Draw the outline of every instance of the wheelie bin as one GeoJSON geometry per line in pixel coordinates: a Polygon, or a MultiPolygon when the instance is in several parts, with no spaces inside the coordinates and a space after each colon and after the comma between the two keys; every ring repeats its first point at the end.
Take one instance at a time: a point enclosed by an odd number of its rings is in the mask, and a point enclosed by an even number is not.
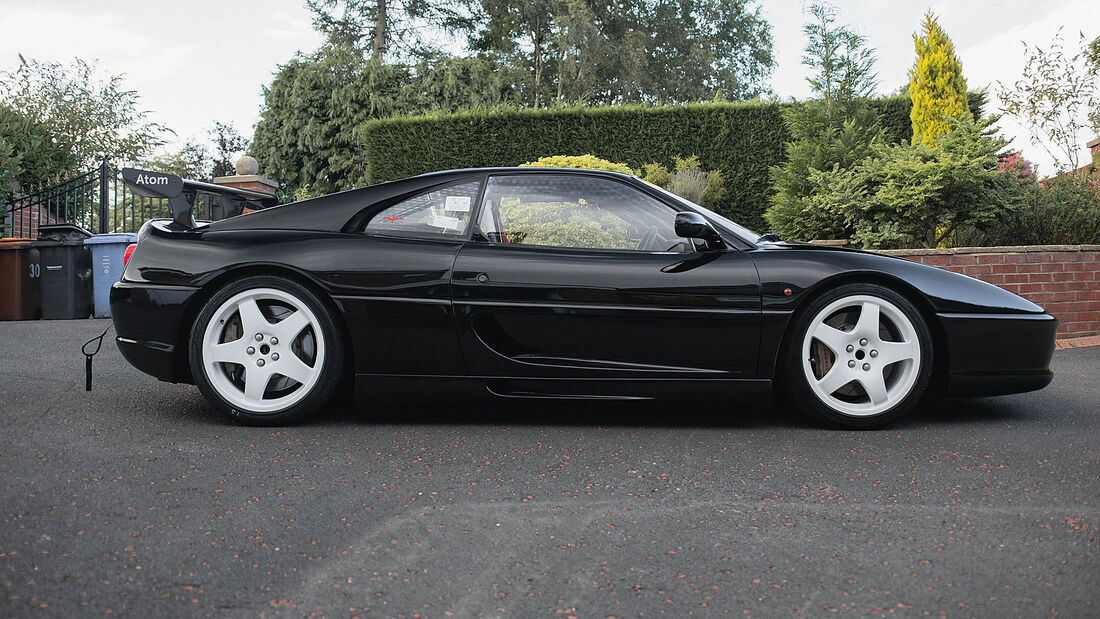
{"type": "Polygon", "coordinates": [[[123,260],[126,248],[132,243],[136,243],[137,235],[132,233],[111,233],[95,235],[84,240],[85,246],[89,247],[91,252],[93,289],[93,315],[97,318],[110,318],[109,298],[111,286],[116,282],[120,280],[123,268],[123,260]]]}
{"type": "Polygon", "coordinates": [[[31,320],[39,318],[41,313],[40,294],[40,273],[39,250],[34,247],[33,239],[19,238],[2,238],[0,242],[0,320],[31,320]]]}
{"type": "Polygon", "coordinates": [[[41,297],[42,317],[46,319],[67,319],[86,318],[92,313],[92,274],[90,249],[84,245],[84,240],[92,234],[72,224],[55,224],[39,227],[39,239],[33,244],[40,252],[41,297]]]}

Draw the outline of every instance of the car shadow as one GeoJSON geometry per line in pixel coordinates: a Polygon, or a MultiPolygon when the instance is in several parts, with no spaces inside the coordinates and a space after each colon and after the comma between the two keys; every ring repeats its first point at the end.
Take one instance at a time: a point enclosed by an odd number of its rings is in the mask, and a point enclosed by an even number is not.
{"type": "MultiPolygon", "coordinates": [[[[473,404],[456,405],[439,402],[387,403],[332,408],[305,422],[306,426],[358,424],[377,425],[481,425],[620,426],[753,429],[766,428],[836,429],[819,422],[789,405],[754,402],[734,402],[727,404],[646,401],[489,400],[473,404]]],[[[946,401],[918,407],[884,429],[893,430],[927,426],[988,424],[1027,420],[1032,417],[1026,407],[1014,406],[1006,397],[946,401]]]]}
{"type": "MultiPolygon", "coordinates": [[[[458,404],[432,397],[398,401],[388,400],[357,404],[346,402],[327,408],[297,426],[309,428],[354,425],[542,425],[547,426],[668,427],[751,429],[774,428],[825,430],[837,429],[819,422],[788,404],[732,398],[728,402],[624,401],[550,400],[480,398],[476,401],[458,404]]],[[[929,426],[982,425],[1035,420],[1037,408],[1028,404],[1026,395],[941,401],[919,406],[883,430],[897,430],[929,426]]],[[[196,391],[192,397],[175,399],[169,408],[174,418],[202,425],[235,425],[234,421],[218,413],[196,391]]]]}

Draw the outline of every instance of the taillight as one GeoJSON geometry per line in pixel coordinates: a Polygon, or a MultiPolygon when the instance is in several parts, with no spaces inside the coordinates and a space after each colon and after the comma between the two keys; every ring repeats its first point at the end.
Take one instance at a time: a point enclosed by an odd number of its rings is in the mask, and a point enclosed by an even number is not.
{"type": "Polygon", "coordinates": [[[123,261],[124,267],[127,263],[136,248],[137,244],[129,244],[125,251],[123,257],[123,261]]]}

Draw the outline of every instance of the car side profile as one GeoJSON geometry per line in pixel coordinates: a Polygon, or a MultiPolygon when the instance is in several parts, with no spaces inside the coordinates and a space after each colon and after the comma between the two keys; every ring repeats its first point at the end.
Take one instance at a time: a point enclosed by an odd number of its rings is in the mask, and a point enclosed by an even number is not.
{"type": "Polygon", "coordinates": [[[214,407],[243,423],[275,425],[304,419],[347,389],[368,406],[374,395],[398,389],[408,399],[430,390],[448,394],[461,389],[503,398],[642,399],[700,397],[736,412],[735,395],[748,391],[756,398],[778,393],[825,422],[851,428],[879,427],[908,411],[929,394],[953,397],[993,395],[1037,390],[1049,384],[1057,321],[1040,307],[1003,289],[968,277],[897,258],[854,250],[769,240],[717,214],[632,176],[594,170],[526,168],[452,169],[289,204],[211,223],[195,223],[175,184],[174,218],[148,222],[110,298],[118,346],[129,363],[163,381],[195,383],[214,407]]]}

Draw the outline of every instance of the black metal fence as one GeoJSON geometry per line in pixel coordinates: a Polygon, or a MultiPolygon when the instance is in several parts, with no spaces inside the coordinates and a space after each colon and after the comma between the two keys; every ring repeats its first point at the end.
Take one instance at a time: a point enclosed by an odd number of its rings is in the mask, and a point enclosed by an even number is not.
{"type": "MultiPolygon", "coordinates": [[[[71,223],[94,233],[135,232],[149,219],[173,216],[168,200],[138,196],[129,191],[121,177],[121,171],[104,158],[100,165],[91,171],[51,186],[16,195],[9,203],[4,205],[5,214],[0,236],[35,238],[39,226],[60,223],[71,223]]],[[[210,194],[197,194],[194,213],[196,219],[209,219],[212,212],[210,194]]]]}

